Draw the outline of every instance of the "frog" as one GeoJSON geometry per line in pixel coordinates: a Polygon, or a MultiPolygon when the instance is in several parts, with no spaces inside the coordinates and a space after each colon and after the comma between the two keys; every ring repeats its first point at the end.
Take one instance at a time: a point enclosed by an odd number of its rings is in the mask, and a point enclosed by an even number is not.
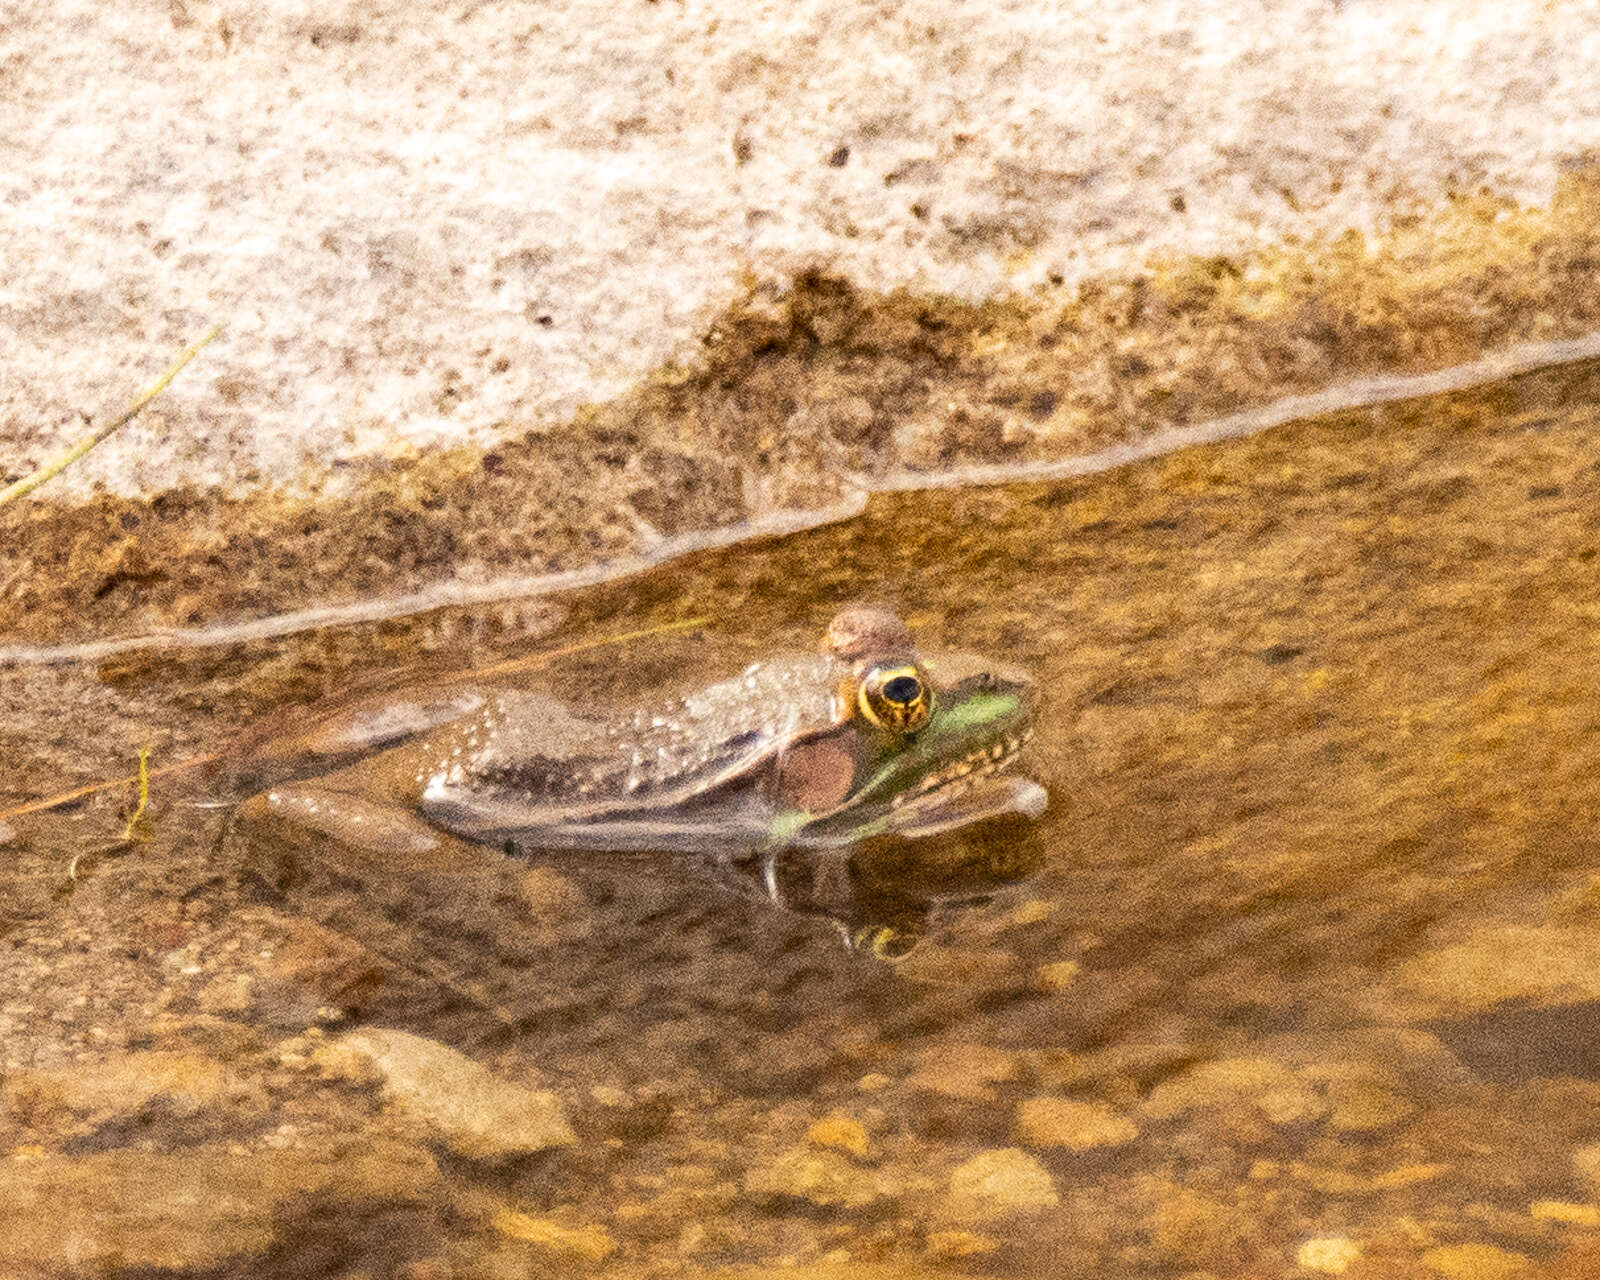
{"type": "Polygon", "coordinates": [[[355,701],[333,714],[310,713],[301,731],[260,741],[234,759],[230,777],[262,784],[236,811],[244,820],[262,816],[372,853],[422,857],[450,842],[489,846],[510,855],[544,851],[645,851],[761,858],[770,869],[781,851],[845,849],[876,836],[921,838],[1008,813],[1036,818],[1048,804],[1044,787],[1011,771],[1033,733],[1036,690],[1027,672],[1010,664],[965,653],[922,655],[902,618],[882,606],[852,605],[836,612],[815,651],[772,655],[699,689],[614,710],[569,707],[547,692],[467,677],[355,701]]]}

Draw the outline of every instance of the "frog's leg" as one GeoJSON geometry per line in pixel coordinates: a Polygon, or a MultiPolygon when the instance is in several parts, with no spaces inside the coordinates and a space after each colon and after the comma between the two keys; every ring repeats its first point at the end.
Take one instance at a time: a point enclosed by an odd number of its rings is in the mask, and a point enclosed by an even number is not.
{"type": "Polygon", "coordinates": [[[290,730],[285,716],[277,717],[238,745],[219,769],[232,796],[260,793],[278,784],[330,773],[363,758],[394,747],[479,709],[486,699],[481,690],[464,684],[417,692],[388,692],[368,695],[328,707],[299,708],[293,713],[298,721],[290,730]]]}
{"type": "Polygon", "coordinates": [[[770,900],[784,910],[829,921],[837,929],[844,948],[886,962],[897,961],[910,951],[924,935],[932,898],[910,898],[884,901],[870,891],[864,894],[854,875],[854,852],[847,847],[769,851],[761,865],[762,883],[770,900]]]}
{"type": "Polygon", "coordinates": [[[415,858],[437,852],[449,838],[407,808],[311,782],[290,783],[268,789],[245,801],[236,812],[235,822],[252,825],[279,824],[293,832],[323,836],[343,846],[368,852],[415,858]]]}
{"type": "Polygon", "coordinates": [[[223,834],[221,856],[248,881],[258,882],[279,895],[298,885],[338,885],[410,903],[459,904],[495,894],[499,880],[488,872],[502,861],[492,851],[430,826],[410,809],[380,794],[340,790],[338,778],[274,787],[239,806],[223,834]]]}
{"type": "Polygon", "coordinates": [[[485,1011],[505,1028],[518,1029],[523,1019],[468,972],[432,955],[426,941],[434,931],[494,920],[508,897],[506,863],[491,851],[432,828],[402,804],[382,792],[356,791],[363,779],[348,772],[325,780],[278,785],[237,806],[224,838],[237,843],[230,852],[235,874],[331,929],[346,934],[383,959],[378,976],[386,983],[388,969],[404,971],[485,1011]]]}

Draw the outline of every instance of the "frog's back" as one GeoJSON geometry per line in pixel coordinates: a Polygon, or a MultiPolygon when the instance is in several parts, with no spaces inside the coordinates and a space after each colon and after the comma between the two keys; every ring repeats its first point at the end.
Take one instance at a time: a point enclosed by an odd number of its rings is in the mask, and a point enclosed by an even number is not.
{"type": "Polygon", "coordinates": [[[635,814],[681,806],[759,768],[795,736],[831,723],[835,664],[824,655],[807,655],[755,664],[737,676],[681,696],[611,714],[575,712],[548,695],[515,690],[491,694],[479,710],[432,741],[418,759],[417,780],[426,817],[446,828],[480,840],[513,830],[533,835],[569,823],[593,822],[620,811],[635,814]]]}

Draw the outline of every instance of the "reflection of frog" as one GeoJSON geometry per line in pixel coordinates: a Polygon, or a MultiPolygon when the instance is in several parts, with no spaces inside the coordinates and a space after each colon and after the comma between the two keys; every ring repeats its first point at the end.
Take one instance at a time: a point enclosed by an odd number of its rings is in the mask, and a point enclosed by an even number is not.
{"type": "Polygon", "coordinates": [[[1033,686],[1023,673],[967,655],[918,657],[903,622],[885,610],[854,606],[834,617],[819,654],[777,657],[683,697],[613,715],[574,712],[547,694],[464,682],[358,704],[294,737],[270,741],[237,767],[267,785],[241,808],[241,818],[267,816],[362,849],[424,856],[452,836],[505,849],[655,850],[760,857],[770,862],[783,849],[838,848],[875,835],[924,836],[1002,813],[1038,814],[1046,799],[1038,784],[1002,774],[1031,733],[1033,686]]]}

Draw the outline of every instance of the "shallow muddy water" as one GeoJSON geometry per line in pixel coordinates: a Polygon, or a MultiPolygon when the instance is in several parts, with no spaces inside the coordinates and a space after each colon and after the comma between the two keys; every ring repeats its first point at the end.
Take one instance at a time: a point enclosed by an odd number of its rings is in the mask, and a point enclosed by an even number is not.
{"type": "Polygon", "coordinates": [[[922,841],[867,844],[848,865],[793,859],[782,870],[791,909],[688,858],[559,854],[424,874],[279,830],[227,833],[226,810],[191,807],[193,773],[157,781],[152,841],[118,847],[118,797],[16,818],[0,881],[7,1069],[67,1089],[64,1113],[10,1103],[0,1142],[42,1163],[223,1148],[245,1163],[333,1137],[404,1142],[438,1156],[438,1192],[376,1199],[338,1249],[279,1205],[268,1245],[184,1265],[378,1274],[679,1274],[741,1263],[861,1276],[880,1264],[1002,1276],[1600,1275],[1600,697],[1600,369],[1580,367],[1442,398],[1322,419],[1061,484],[879,497],[849,523],[696,556],[560,600],[206,650],[118,656],[98,668],[9,669],[0,810],[124,770],[141,740],[157,744],[156,764],[225,749],[247,723],[349,685],[395,680],[703,618],[704,623],[558,657],[535,678],[572,703],[724,675],[775,650],[809,650],[836,605],[865,597],[897,606],[925,648],[988,652],[1032,669],[1043,693],[1037,735],[1020,770],[1049,788],[1049,812],[922,841]],[[467,1156],[370,1080],[285,1068],[364,1025],[415,1031],[560,1098],[577,1145],[512,1159],[467,1156]],[[245,1082],[220,1100],[95,1121],[60,1074],[169,1040],[245,1082]],[[215,1024],[244,1029],[251,1048],[226,1057],[215,1024]]]}

